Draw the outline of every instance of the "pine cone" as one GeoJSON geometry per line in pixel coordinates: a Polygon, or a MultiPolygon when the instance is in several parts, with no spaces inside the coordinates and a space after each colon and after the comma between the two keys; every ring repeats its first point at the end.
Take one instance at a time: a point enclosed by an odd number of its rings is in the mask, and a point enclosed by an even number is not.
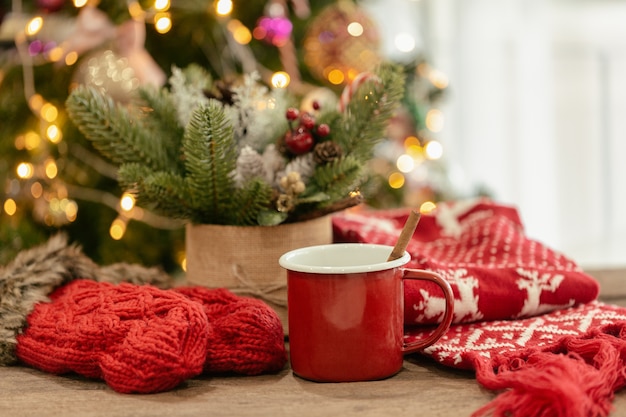
{"type": "Polygon", "coordinates": [[[214,84],[214,91],[205,91],[205,97],[210,98],[216,99],[226,105],[232,106],[234,104],[234,100],[233,83],[228,81],[221,80],[217,80],[214,84]]]}
{"type": "Polygon", "coordinates": [[[332,141],[326,141],[317,144],[313,151],[313,155],[314,159],[317,164],[323,164],[331,162],[341,157],[342,155],[342,150],[340,146],[336,143],[332,141]]]}

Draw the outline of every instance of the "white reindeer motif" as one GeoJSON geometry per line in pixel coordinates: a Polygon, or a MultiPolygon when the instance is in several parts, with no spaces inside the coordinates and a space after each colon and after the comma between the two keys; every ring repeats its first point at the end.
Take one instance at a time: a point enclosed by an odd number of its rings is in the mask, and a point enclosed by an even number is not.
{"type": "Polygon", "coordinates": [[[516,271],[521,278],[515,282],[519,289],[527,292],[527,297],[521,310],[516,317],[527,317],[540,314],[547,312],[572,306],[575,300],[569,300],[569,303],[565,305],[559,305],[541,304],[540,299],[542,292],[547,290],[554,293],[559,287],[564,280],[564,276],[559,274],[553,275],[549,273],[545,273],[540,276],[538,270],[526,270],[519,267],[516,271]]]}
{"type": "MultiPolygon", "coordinates": [[[[454,323],[475,321],[483,318],[483,314],[478,310],[478,296],[474,294],[474,289],[478,288],[478,280],[471,276],[466,276],[468,270],[462,269],[448,271],[439,271],[440,275],[450,282],[452,287],[456,286],[460,298],[454,300],[454,323]]],[[[417,317],[416,322],[426,319],[431,319],[442,314],[445,309],[445,298],[430,295],[427,291],[421,289],[420,293],[423,299],[420,303],[414,304],[413,308],[417,311],[424,311],[417,317]]]]}

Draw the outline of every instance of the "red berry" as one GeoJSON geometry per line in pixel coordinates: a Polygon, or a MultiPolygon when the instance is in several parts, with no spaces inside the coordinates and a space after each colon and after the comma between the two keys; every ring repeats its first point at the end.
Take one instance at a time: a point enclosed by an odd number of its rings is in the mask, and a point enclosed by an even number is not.
{"type": "Polygon", "coordinates": [[[314,100],[312,103],[312,108],[317,111],[318,110],[322,107],[321,106],[319,102],[320,101],[314,100]]]}
{"type": "Polygon", "coordinates": [[[312,130],[315,126],[315,118],[309,113],[303,113],[300,117],[300,124],[305,128],[309,130],[312,130]]]}
{"type": "Polygon", "coordinates": [[[299,118],[299,113],[298,109],[294,108],[288,108],[286,111],[286,118],[290,121],[294,121],[299,118]]]}
{"type": "Polygon", "coordinates": [[[316,132],[320,137],[324,137],[330,134],[330,128],[328,124],[321,124],[317,127],[316,132]]]}
{"type": "Polygon", "coordinates": [[[314,144],[314,139],[310,132],[301,127],[294,131],[290,131],[286,133],[285,139],[285,143],[288,149],[294,154],[298,155],[303,154],[309,152],[312,148],[314,144]]]}

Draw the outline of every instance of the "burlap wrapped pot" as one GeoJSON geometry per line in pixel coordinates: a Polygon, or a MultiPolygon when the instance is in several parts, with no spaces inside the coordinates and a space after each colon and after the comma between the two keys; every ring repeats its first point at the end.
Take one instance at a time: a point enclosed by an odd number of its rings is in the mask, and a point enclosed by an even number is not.
{"type": "Polygon", "coordinates": [[[289,251],[301,247],[332,243],[332,227],[331,216],[324,216],[312,220],[275,226],[237,226],[202,224],[187,224],[186,229],[186,275],[188,284],[205,286],[211,288],[226,288],[239,295],[251,296],[263,300],[277,312],[282,322],[286,335],[288,331],[286,272],[278,263],[280,256],[289,251]]]}

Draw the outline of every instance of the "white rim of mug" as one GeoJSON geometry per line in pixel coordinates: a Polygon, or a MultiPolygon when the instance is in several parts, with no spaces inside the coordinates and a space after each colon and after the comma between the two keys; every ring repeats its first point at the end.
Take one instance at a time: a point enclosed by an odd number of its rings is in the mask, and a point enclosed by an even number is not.
{"type": "Polygon", "coordinates": [[[358,273],[379,271],[396,268],[406,264],[410,261],[410,254],[405,252],[402,257],[392,261],[380,262],[362,265],[344,266],[329,266],[307,265],[295,262],[294,258],[310,253],[324,251],[332,247],[332,249],[341,250],[348,247],[353,248],[358,246],[375,248],[375,250],[386,249],[386,255],[390,254],[393,249],[392,246],[376,244],[360,243],[337,243],[333,244],[319,245],[300,248],[288,252],[282,255],[279,259],[280,266],[287,270],[300,272],[324,274],[358,273]]]}

